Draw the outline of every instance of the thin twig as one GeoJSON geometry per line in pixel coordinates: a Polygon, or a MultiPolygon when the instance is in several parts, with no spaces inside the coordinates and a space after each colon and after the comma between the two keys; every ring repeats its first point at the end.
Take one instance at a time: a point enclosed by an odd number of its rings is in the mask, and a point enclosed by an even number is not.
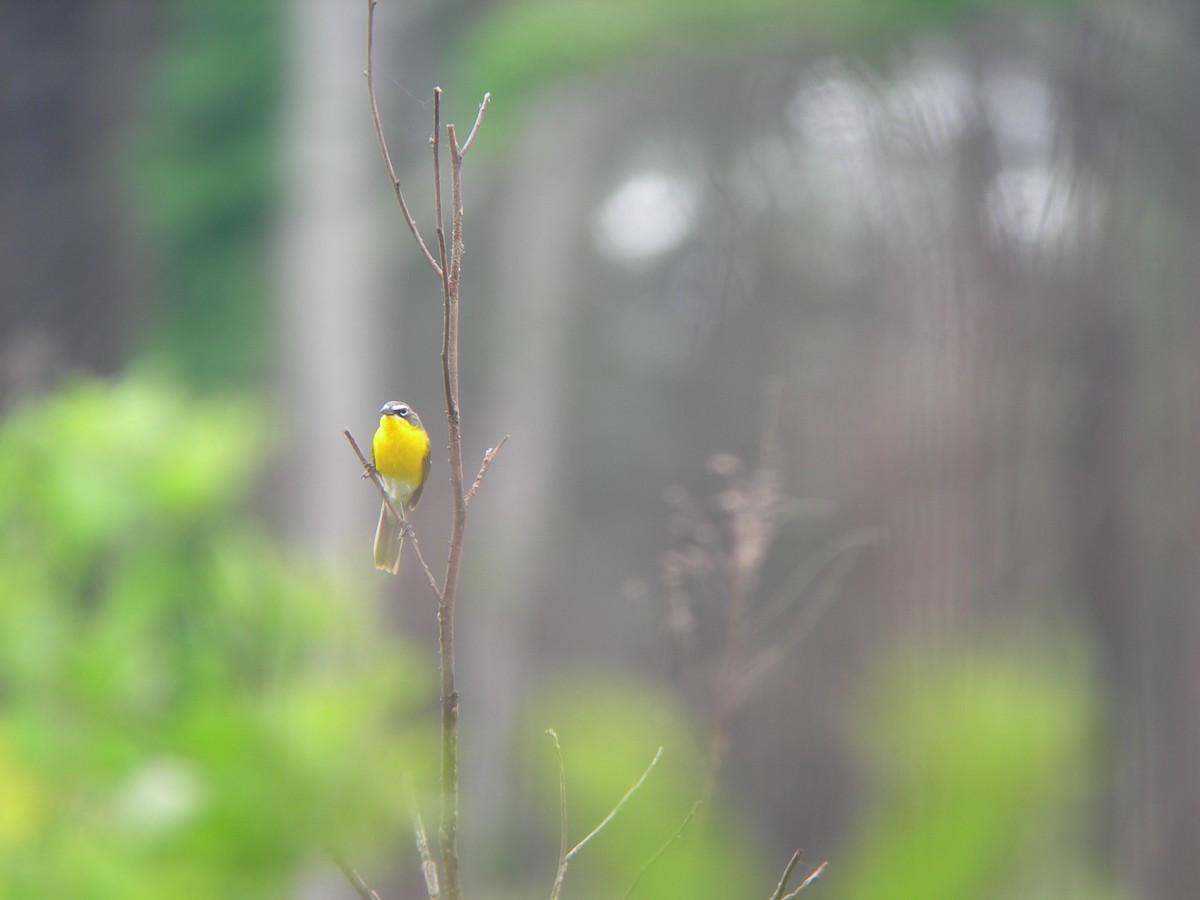
{"type": "Polygon", "coordinates": [[[420,812],[412,782],[411,774],[406,773],[405,780],[405,786],[412,814],[414,832],[427,892],[428,900],[439,900],[440,895],[438,869],[429,847],[425,827],[420,812]]]}
{"type": "Polygon", "coordinates": [[[801,892],[822,876],[829,864],[828,861],[824,861],[793,891],[784,896],[781,900],[792,900],[801,892]]]}
{"type": "Polygon", "coordinates": [[[644,875],[681,835],[688,824],[703,804],[703,800],[697,800],[674,833],[641,867],[627,890],[622,896],[622,900],[628,900],[639,882],[644,875]]]}
{"type": "Polygon", "coordinates": [[[440,263],[437,273],[441,278],[444,297],[450,297],[449,272],[444,227],[440,167],[440,106],[441,88],[435,86],[433,93],[433,129],[430,140],[433,168],[435,217],[435,231],[438,243],[438,256],[440,263]]]}
{"type": "Polygon", "coordinates": [[[483,97],[479,107],[475,121],[461,149],[460,156],[465,156],[473,143],[481,125],[483,118],[490,103],[491,97],[491,92],[486,92],[483,97]]]}
{"type": "MultiPolygon", "coordinates": [[[[568,829],[565,765],[560,742],[556,732],[553,728],[548,728],[546,733],[550,736],[554,746],[558,764],[560,795],[560,866],[566,857],[567,851],[568,829]]],[[[556,878],[556,888],[558,883],[556,878]]]]}
{"type": "MultiPolygon", "coordinates": [[[[627,791],[603,820],[585,837],[580,841],[569,851],[561,855],[554,885],[549,900],[557,900],[563,883],[568,865],[572,858],[589,842],[612,821],[632,796],[641,786],[659,762],[664,748],[660,746],[651,762],[638,779],[627,791]]],[[[557,747],[557,737],[555,741],[557,747]]]]}
{"type": "Polygon", "coordinates": [[[348,862],[344,857],[339,855],[334,857],[334,861],[362,900],[381,900],[379,894],[368,886],[359,874],[348,862]]]}
{"type": "Polygon", "coordinates": [[[394,504],[379,475],[373,464],[367,460],[349,429],[345,428],[343,432],[363,467],[364,476],[371,479],[380,493],[390,513],[400,525],[405,536],[410,542],[429,583],[435,594],[440,598],[442,593],[437,584],[436,578],[423,557],[415,530],[394,504]]]}
{"type": "Polygon", "coordinates": [[[509,438],[509,435],[505,435],[497,444],[496,446],[488,449],[484,456],[481,467],[466,495],[465,502],[469,505],[477,491],[494,457],[509,438]]]}
{"type": "Polygon", "coordinates": [[[400,207],[404,219],[419,248],[436,273],[440,276],[443,271],[426,245],[408,208],[392,162],[382,127],[374,86],[373,55],[374,13],[378,0],[368,0],[368,14],[365,73],[374,128],[391,185],[400,207]]]}
{"type": "MultiPolygon", "coordinates": [[[[445,283],[446,295],[443,352],[443,366],[448,424],[453,445],[457,440],[457,458],[451,460],[451,481],[457,476],[462,481],[461,443],[459,430],[460,416],[458,381],[458,336],[459,328],[461,271],[463,250],[463,211],[461,187],[461,155],[456,138],[455,126],[451,124],[446,127],[451,163],[451,239],[450,258],[445,283]]],[[[462,501],[465,516],[465,490],[454,494],[456,503],[462,501]]],[[[442,233],[441,211],[439,206],[438,233],[442,233]]],[[[455,447],[451,446],[452,457],[456,452],[455,447]]]]}
{"type": "Polygon", "coordinates": [[[793,853],[788,862],[775,889],[769,900],[782,900],[787,889],[790,878],[802,855],[803,850],[797,849],[793,853]]]}
{"type": "Polygon", "coordinates": [[[616,816],[631,797],[641,786],[660,761],[664,748],[660,746],[651,762],[639,778],[627,791],[616,805],[602,821],[584,838],[573,847],[565,856],[568,861],[572,858],[616,816]]]}

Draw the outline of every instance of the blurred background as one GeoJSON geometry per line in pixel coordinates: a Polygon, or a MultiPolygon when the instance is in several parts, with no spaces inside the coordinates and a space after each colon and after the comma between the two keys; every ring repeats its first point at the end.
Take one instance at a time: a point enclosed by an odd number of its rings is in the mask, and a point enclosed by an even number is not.
{"type": "MultiPolygon", "coordinates": [[[[547,727],[562,741],[571,841],[588,833],[664,746],[661,763],[613,823],[571,864],[564,898],[769,897],[793,849],[806,849],[793,883],[831,859],[806,898],[1189,900],[1200,890],[1200,145],[1200,14],[1183,0],[1076,2],[675,0],[379,2],[375,84],[393,158],[418,225],[432,243],[431,89],[464,136],[486,90],[494,99],[466,165],[461,367],[466,468],[510,434],[471,508],[459,621],[464,879],[469,897],[548,896],[559,849],[558,771],[547,727]]],[[[0,898],[278,897],[335,900],[356,895],[329,859],[344,853],[386,898],[424,897],[403,784],[407,773],[432,820],[436,605],[412,560],[398,579],[374,572],[369,549],[379,504],[340,432],[368,441],[384,400],[411,402],[433,434],[433,476],[414,522],[438,572],[448,532],[440,289],[402,222],[375,145],[363,75],[367,3],[344,0],[9,0],[0,6],[0,898]]]]}

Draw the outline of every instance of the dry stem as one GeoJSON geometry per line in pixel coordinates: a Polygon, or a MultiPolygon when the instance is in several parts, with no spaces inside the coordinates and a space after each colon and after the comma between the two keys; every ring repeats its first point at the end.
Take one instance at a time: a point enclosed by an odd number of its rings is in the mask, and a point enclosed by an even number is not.
{"type": "Polygon", "coordinates": [[[807,888],[823,874],[828,865],[828,861],[823,862],[815,869],[809,875],[797,888],[786,894],[788,883],[802,855],[802,850],[797,849],[792,855],[772,895],[770,900],[794,900],[800,892],[807,888]]]}
{"type": "MultiPolygon", "coordinates": [[[[633,795],[642,785],[661,759],[664,747],[660,746],[650,764],[605,817],[592,831],[568,851],[560,852],[559,864],[549,900],[558,900],[569,863],[580,850],[611,822],[633,795]]],[[[546,732],[551,738],[554,745],[558,761],[560,780],[560,794],[561,848],[566,849],[566,811],[565,767],[558,737],[552,728],[546,732]]]]}
{"type": "Polygon", "coordinates": [[[468,505],[475,495],[494,457],[509,438],[509,435],[505,435],[497,444],[496,446],[488,449],[485,454],[480,468],[473,482],[466,495],[466,501],[468,505]]]}
{"type": "Polygon", "coordinates": [[[335,856],[334,860],[361,899],[362,900],[381,900],[379,894],[369,887],[356,870],[342,856],[335,856]]]}
{"type": "Polygon", "coordinates": [[[792,900],[801,892],[822,876],[829,864],[828,861],[824,861],[793,891],[785,895],[781,900],[792,900]]]}
{"type": "MultiPolygon", "coordinates": [[[[447,422],[452,511],[451,533],[444,584],[438,607],[441,711],[441,759],[440,763],[441,801],[439,839],[447,897],[451,900],[462,900],[458,853],[459,784],[458,767],[458,722],[459,700],[455,685],[454,650],[454,614],[460,575],[467,506],[462,457],[458,376],[458,329],[462,242],[461,159],[452,124],[447,129],[447,139],[451,149],[452,237],[448,276],[443,267],[444,299],[444,319],[442,360],[447,422]]],[[[438,216],[439,246],[444,241],[439,207],[438,216]]],[[[434,144],[435,173],[439,170],[436,138],[434,144]]]]}
{"type": "Polygon", "coordinates": [[[798,849],[793,852],[771,897],[770,900],[782,900],[792,873],[802,856],[802,850],[798,849]]]}
{"type": "MultiPolygon", "coordinates": [[[[453,125],[446,125],[446,140],[450,154],[451,202],[451,237],[447,247],[444,222],[441,168],[441,88],[433,89],[433,132],[430,139],[433,169],[437,258],[427,248],[403,198],[382,130],[375,94],[372,60],[375,0],[368,0],[366,77],[376,135],[388,175],[405,220],[419,248],[441,282],[444,308],[442,364],[448,437],[452,516],[445,576],[440,591],[435,576],[421,561],[438,601],[439,684],[441,729],[440,774],[439,858],[446,900],[462,900],[458,853],[459,787],[458,762],[458,722],[459,700],[455,685],[454,646],[454,613],[460,579],[465,522],[469,496],[463,474],[458,373],[459,295],[461,276],[463,210],[461,184],[462,158],[477,136],[491,95],[485,94],[466,143],[460,148],[453,125]]],[[[484,464],[469,491],[474,495],[498,446],[486,454],[484,464]]],[[[348,438],[366,469],[381,490],[383,486],[347,431],[348,438]]],[[[436,883],[429,881],[427,871],[427,893],[436,900],[436,883]]],[[[409,534],[413,534],[402,516],[398,517],[409,534]]]]}
{"type": "Polygon", "coordinates": [[[368,0],[368,15],[365,74],[374,128],[390,181],[405,221],[416,243],[430,265],[440,275],[441,269],[427,247],[409,210],[393,165],[383,131],[374,89],[373,54],[374,14],[377,0],[368,0]]]}

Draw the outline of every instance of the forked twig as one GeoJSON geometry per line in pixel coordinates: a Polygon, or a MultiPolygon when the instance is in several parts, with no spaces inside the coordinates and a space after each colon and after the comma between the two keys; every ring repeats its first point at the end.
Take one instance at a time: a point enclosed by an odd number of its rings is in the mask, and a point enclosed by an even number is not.
{"type": "Polygon", "coordinates": [[[821,877],[828,866],[828,861],[824,861],[793,891],[785,895],[781,900],[793,900],[800,892],[804,890],[821,877]]]}
{"type": "Polygon", "coordinates": [[[390,513],[400,525],[405,537],[409,539],[429,583],[435,594],[440,598],[442,593],[438,586],[435,576],[423,557],[415,530],[394,504],[373,464],[367,460],[349,429],[345,428],[343,432],[363,467],[365,477],[369,477],[378,489],[390,513]]]}
{"type": "Polygon", "coordinates": [[[480,468],[471,486],[468,490],[465,498],[466,504],[470,503],[477,491],[492,461],[498,452],[505,443],[509,439],[509,435],[505,435],[497,444],[495,447],[489,448],[485,454],[480,468]]]}
{"type": "Polygon", "coordinates": [[[802,850],[797,849],[792,855],[784,870],[779,882],[769,900],[794,900],[798,894],[809,886],[819,878],[828,866],[828,861],[823,862],[814,870],[808,876],[799,886],[790,892],[786,893],[791,876],[802,856],[802,850]]]}
{"type": "Polygon", "coordinates": [[[418,246],[428,262],[440,277],[442,268],[427,247],[409,210],[403,195],[383,132],[374,86],[373,55],[374,16],[377,0],[368,0],[368,18],[366,44],[366,63],[365,74],[372,117],[377,139],[393,191],[397,199],[404,219],[418,246]]]}
{"type": "MultiPolygon", "coordinates": [[[[645,781],[661,759],[664,747],[660,746],[650,764],[601,822],[586,836],[567,852],[560,854],[559,864],[551,894],[549,900],[558,900],[569,862],[580,850],[608,825],[645,781]]],[[[560,814],[562,826],[562,845],[565,849],[566,821],[565,768],[558,738],[553,729],[549,729],[548,733],[553,741],[558,759],[560,775],[560,814]]]]}
{"type": "Polygon", "coordinates": [[[802,850],[798,849],[793,852],[788,862],[775,889],[769,900],[782,900],[787,889],[788,883],[795,867],[799,862],[802,856],[802,850]]]}

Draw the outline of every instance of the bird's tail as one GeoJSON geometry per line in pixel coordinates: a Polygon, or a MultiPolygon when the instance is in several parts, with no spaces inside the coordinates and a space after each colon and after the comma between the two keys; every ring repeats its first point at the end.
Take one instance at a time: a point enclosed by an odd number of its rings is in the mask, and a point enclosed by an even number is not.
{"type": "Polygon", "coordinates": [[[381,511],[374,543],[374,561],[377,568],[397,575],[399,569],[403,540],[403,536],[400,525],[392,516],[386,503],[381,503],[381,511]]]}

